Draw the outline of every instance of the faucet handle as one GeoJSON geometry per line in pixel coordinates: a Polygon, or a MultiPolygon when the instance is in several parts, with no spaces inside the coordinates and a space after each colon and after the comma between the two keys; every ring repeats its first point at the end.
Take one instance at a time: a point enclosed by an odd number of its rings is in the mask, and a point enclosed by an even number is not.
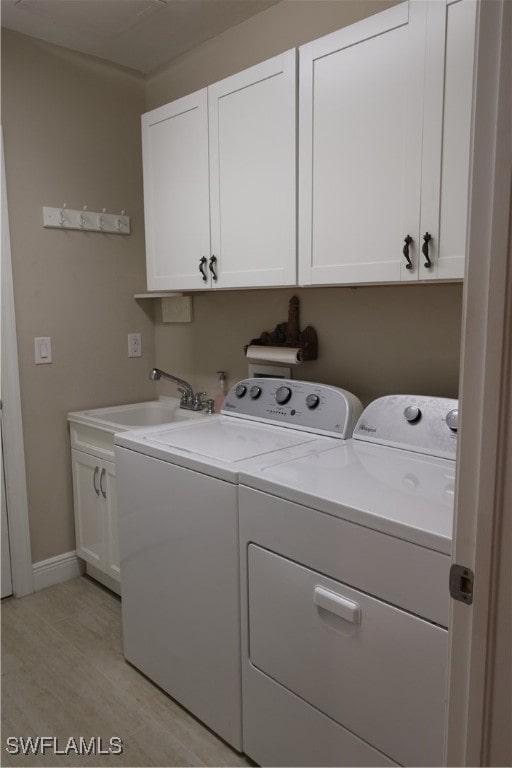
{"type": "Polygon", "coordinates": [[[193,403],[194,407],[198,410],[200,410],[205,403],[202,399],[202,397],[207,395],[207,393],[205,392],[198,392],[193,395],[193,403]]]}
{"type": "Polygon", "coordinates": [[[201,411],[202,409],[207,407],[207,402],[201,398],[208,396],[206,392],[199,392],[194,394],[192,400],[192,404],[193,410],[197,411],[201,411]]]}
{"type": "Polygon", "coordinates": [[[189,404],[190,400],[188,395],[187,390],[180,386],[177,386],[178,391],[181,393],[180,404],[180,406],[183,406],[189,404]]]}

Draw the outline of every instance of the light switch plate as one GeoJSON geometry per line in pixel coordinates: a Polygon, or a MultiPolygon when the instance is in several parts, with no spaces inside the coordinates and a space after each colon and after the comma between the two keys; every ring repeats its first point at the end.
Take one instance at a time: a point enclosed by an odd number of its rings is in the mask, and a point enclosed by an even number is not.
{"type": "Polygon", "coordinates": [[[52,358],[51,337],[34,337],[35,353],[35,364],[52,364],[52,358]]]}

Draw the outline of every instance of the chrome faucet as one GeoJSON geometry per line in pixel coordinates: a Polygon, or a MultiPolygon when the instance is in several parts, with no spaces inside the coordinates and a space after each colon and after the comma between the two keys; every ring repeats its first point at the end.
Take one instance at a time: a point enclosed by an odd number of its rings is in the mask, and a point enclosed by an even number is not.
{"type": "Polygon", "coordinates": [[[181,395],[180,402],[180,407],[186,409],[196,411],[200,411],[207,404],[201,399],[207,392],[194,393],[193,389],[189,383],[182,379],[173,375],[167,373],[157,368],[153,368],[150,372],[149,377],[151,381],[157,381],[164,378],[173,382],[177,385],[177,388],[181,395]]]}

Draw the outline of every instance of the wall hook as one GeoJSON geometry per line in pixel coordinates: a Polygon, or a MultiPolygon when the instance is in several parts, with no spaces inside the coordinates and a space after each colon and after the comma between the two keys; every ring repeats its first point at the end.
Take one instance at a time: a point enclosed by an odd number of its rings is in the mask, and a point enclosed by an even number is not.
{"type": "Polygon", "coordinates": [[[112,233],[124,235],[129,235],[131,230],[129,216],[124,215],[124,209],[121,214],[110,213],[104,208],[100,211],[87,211],[87,204],[80,209],[74,210],[67,208],[67,202],[60,207],[43,207],[43,227],[78,230],[89,232],[112,233]]]}

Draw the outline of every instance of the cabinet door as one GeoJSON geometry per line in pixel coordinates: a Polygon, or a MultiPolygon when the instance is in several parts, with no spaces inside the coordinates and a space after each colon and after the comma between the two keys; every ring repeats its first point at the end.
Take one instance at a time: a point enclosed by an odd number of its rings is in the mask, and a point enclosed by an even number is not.
{"type": "Polygon", "coordinates": [[[354,283],[398,280],[409,275],[402,252],[406,234],[414,238],[410,248],[413,256],[419,231],[426,3],[401,4],[304,46],[300,48],[299,111],[299,283],[305,284],[354,283]]]}
{"type": "Polygon", "coordinates": [[[463,278],[468,204],[474,56],[477,3],[473,0],[439,0],[428,4],[426,57],[421,222],[421,238],[427,231],[432,237],[429,243],[430,266],[424,266],[428,262],[422,256],[419,260],[419,279],[450,279],[463,278]]]}
{"type": "Polygon", "coordinates": [[[203,279],[199,269],[200,260],[210,256],[208,163],[207,90],[204,89],[143,115],[142,124],[147,276],[148,290],[177,289],[198,289],[209,287],[211,281],[203,279]]]}
{"type": "Polygon", "coordinates": [[[100,480],[100,488],[103,496],[105,532],[105,568],[107,573],[119,582],[120,580],[120,565],[117,502],[115,463],[103,461],[100,480]]]}
{"type": "Polygon", "coordinates": [[[72,462],[74,505],[76,545],[77,555],[98,568],[102,568],[105,556],[104,539],[104,520],[103,507],[100,487],[101,461],[95,457],[72,449],[72,462]]]}
{"type": "Polygon", "coordinates": [[[293,285],[296,280],[296,51],[291,50],[215,84],[208,88],[210,145],[210,183],[212,254],[216,256],[218,279],[214,283],[218,288],[293,285]]]}

